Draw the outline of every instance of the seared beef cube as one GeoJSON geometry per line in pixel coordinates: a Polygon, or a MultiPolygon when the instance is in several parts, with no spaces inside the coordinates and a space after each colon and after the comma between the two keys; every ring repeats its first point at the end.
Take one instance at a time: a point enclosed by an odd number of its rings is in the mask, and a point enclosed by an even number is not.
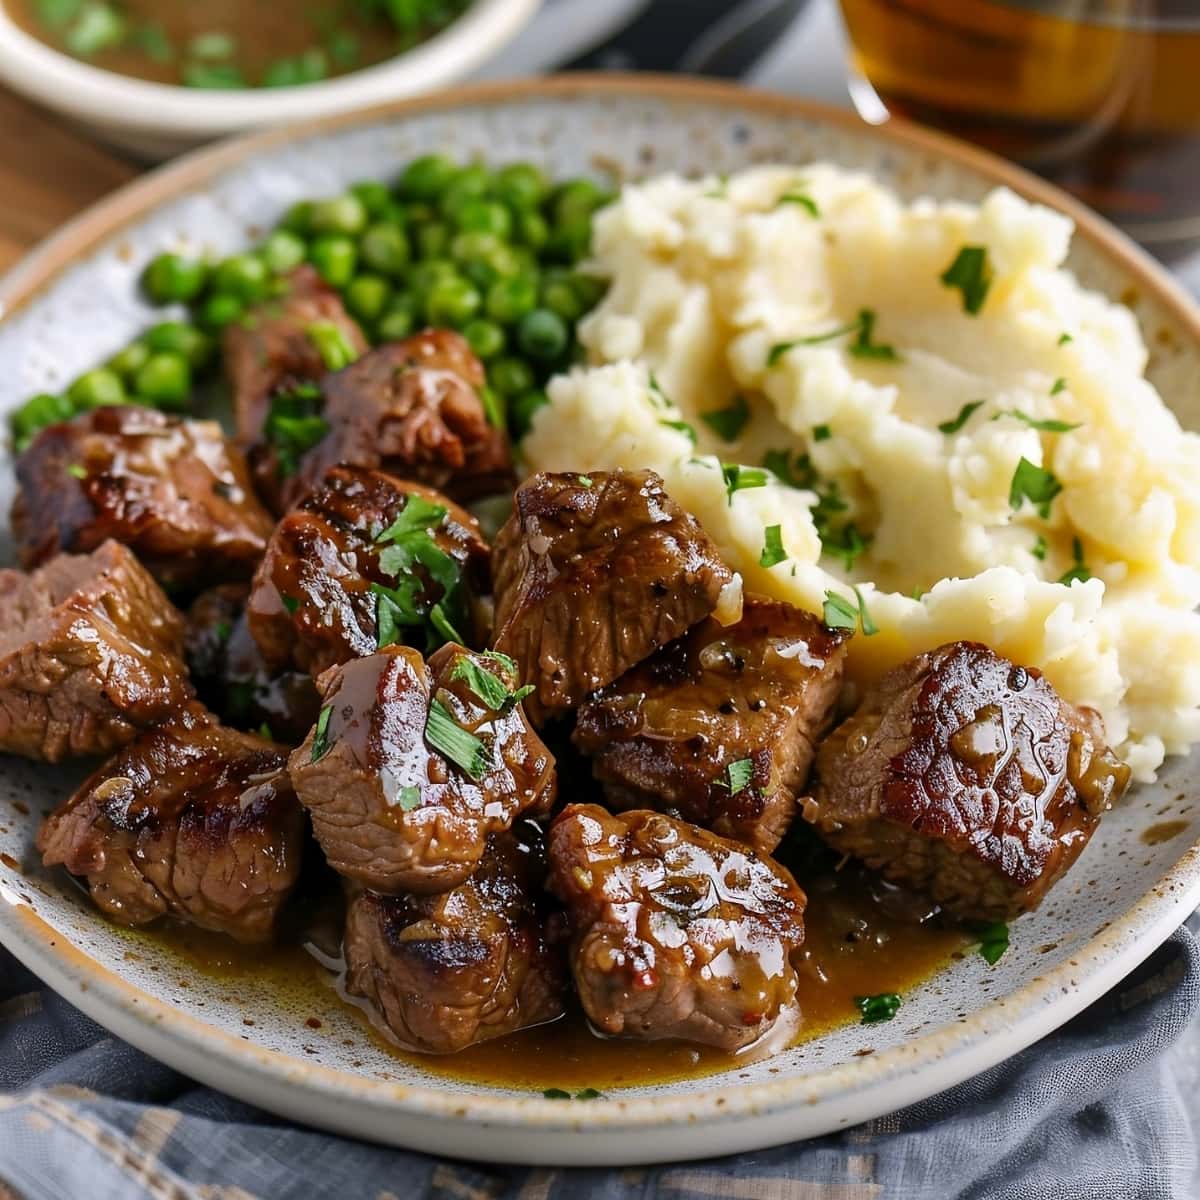
{"type": "Polygon", "coordinates": [[[110,537],[126,544],[164,585],[186,587],[199,582],[249,578],[264,551],[273,522],[253,493],[244,457],[225,437],[217,422],[186,420],[137,406],[102,407],[43,430],[17,460],[16,471],[20,487],[12,512],[13,531],[23,566],[32,567],[60,552],[89,552],[110,537]]]}
{"type": "Polygon", "coordinates": [[[427,330],[410,338],[369,351],[350,366],[323,379],[320,416],[329,431],[299,459],[296,471],[289,475],[274,448],[264,446],[254,461],[263,488],[277,487],[284,508],[302,497],[333,465],[340,463],[385,471],[436,488],[461,502],[510,488],[514,480],[507,436],[488,421],[480,396],[485,380],[483,366],[460,335],[451,331],[427,330]]]}
{"type": "Polygon", "coordinates": [[[299,876],[305,824],[286,771],[286,751],[272,743],[219,726],[199,705],[190,705],[172,722],[142,736],[93,774],[68,801],[45,820],[36,841],[46,866],[64,865],[72,874],[87,878],[94,901],[113,921],[141,927],[165,915],[251,943],[270,939],[278,913],[299,876]]]}
{"type": "Polygon", "coordinates": [[[795,960],[803,943],[805,896],[785,868],[746,847],[654,811],[636,811],[614,816],[597,806],[574,805],[562,810],[549,831],[550,889],[566,904],[571,932],[571,965],[577,990],[589,1020],[604,1034],[644,1039],[681,1038],[737,1051],[773,1033],[786,1036],[797,1024],[795,960]]]}
{"type": "Polygon", "coordinates": [[[317,487],[277,525],[255,577],[247,611],[250,629],[270,670],[281,671],[291,665],[316,677],[329,667],[372,652],[405,636],[424,646],[432,633],[478,640],[477,596],[485,589],[488,551],[473,517],[438,493],[379,472],[346,466],[332,468],[317,487]]]}
{"type": "Polygon", "coordinates": [[[741,622],[725,628],[710,617],[599,692],[580,708],[573,741],[592,760],[595,777],[602,781],[611,807],[621,809],[654,807],[768,853],[778,844],[792,819],[819,740],[829,726],[844,672],[845,636],[828,630],[816,616],[785,603],[758,597],[746,597],[741,622]]]}
{"type": "Polygon", "coordinates": [[[377,892],[436,893],[456,887],[478,867],[489,835],[509,828],[520,813],[541,817],[549,812],[557,792],[554,758],[527,724],[514,690],[518,684],[509,663],[446,644],[425,663],[417,651],[396,645],[336,668],[320,679],[324,704],[313,734],[291,756],[289,767],[299,797],[312,816],[314,832],[330,865],[340,874],[377,892]]]}
{"type": "Polygon", "coordinates": [[[273,392],[320,379],[328,370],[317,341],[309,332],[314,325],[329,324],[336,326],[356,353],[366,351],[367,343],[355,321],[346,312],[337,291],[327,286],[312,267],[304,264],[287,277],[285,294],[258,305],[242,320],[227,325],[223,335],[223,358],[233,398],[236,436],[243,449],[248,449],[261,440],[273,392]]]}
{"type": "Polygon", "coordinates": [[[817,753],[815,795],[803,802],[803,814],[835,848],[860,858],[895,883],[925,892],[950,911],[965,917],[999,920],[1035,908],[1050,887],[1083,850],[1103,811],[1123,793],[1131,773],[1106,746],[1101,722],[1095,713],[1065,704],[1037,669],[1018,666],[979,643],[955,642],[920,655],[893,670],[866,694],[858,710],[826,739],[817,753]]]}
{"type": "Polygon", "coordinates": [[[473,875],[451,891],[439,895],[390,897],[362,891],[349,904],[344,947],[347,992],[368,999],[393,1037],[405,1048],[431,1053],[453,1053],[469,1045],[560,1017],[566,981],[560,948],[547,940],[540,891],[545,866],[535,859],[536,850],[508,832],[490,837],[485,857],[473,875]]]}
{"type": "Polygon", "coordinates": [[[201,593],[187,611],[186,660],[201,700],[233,727],[260,731],[264,725],[270,737],[293,747],[304,739],[319,715],[320,696],[309,674],[288,669],[278,673],[270,672],[249,630],[244,611],[250,588],[246,584],[224,584],[201,593]]]}
{"type": "Polygon", "coordinates": [[[183,621],[161,590],[127,548],[111,540],[89,555],[59,555],[29,575],[12,569],[0,573],[0,750],[54,763],[68,757],[106,753],[132,740],[140,729],[158,724],[180,709],[193,694],[183,661],[183,621]]]}
{"type": "Polygon", "coordinates": [[[495,647],[516,660],[522,677],[537,688],[526,707],[536,722],[578,706],[589,693],[605,685],[715,611],[723,618],[738,619],[739,584],[695,519],[671,500],[654,471],[533,475],[516,491],[514,511],[495,541],[495,647]]]}

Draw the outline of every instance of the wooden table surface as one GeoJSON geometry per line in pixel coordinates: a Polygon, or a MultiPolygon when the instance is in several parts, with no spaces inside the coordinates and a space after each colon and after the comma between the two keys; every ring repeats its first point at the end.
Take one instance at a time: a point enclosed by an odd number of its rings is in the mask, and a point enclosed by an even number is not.
{"type": "Polygon", "coordinates": [[[0,274],[14,263],[27,249],[91,203],[141,172],[144,167],[101,147],[52,116],[0,88],[0,274]]]}

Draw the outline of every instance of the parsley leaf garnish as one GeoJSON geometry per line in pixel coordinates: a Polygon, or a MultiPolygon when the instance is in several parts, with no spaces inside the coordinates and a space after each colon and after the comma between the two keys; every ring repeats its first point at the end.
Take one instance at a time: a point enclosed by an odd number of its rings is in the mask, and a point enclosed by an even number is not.
{"type": "Polygon", "coordinates": [[[784,483],[794,488],[810,490],[814,488],[816,480],[810,459],[805,455],[797,456],[793,470],[791,451],[784,449],[766,451],[762,465],[784,483]]]}
{"type": "Polygon", "coordinates": [[[781,532],[781,526],[777,524],[764,528],[764,542],[759,561],[760,566],[768,568],[785,561],[788,557],[782,543],[781,532]]]}
{"type": "Polygon", "coordinates": [[[695,446],[697,439],[696,430],[687,422],[683,420],[668,420],[664,419],[659,421],[659,424],[665,427],[670,428],[685,435],[690,441],[695,446]]]}
{"type": "Polygon", "coordinates": [[[859,588],[853,587],[857,605],[832,590],[826,590],[823,608],[823,620],[827,627],[834,629],[862,630],[864,636],[872,636],[879,631],[871,616],[859,588]]]}
{"type": "Polygon", "coordinates": [[[730,795],[736,795],[743,791],[750,784],[753,774],[753,764],[751,758],[743,758],[730,763],[726,767],[722,778],[719,782],[729,789],[730,795]]]}
{"type": "Polygon", "coordinates": [[[1015,470],[1010,487],[1009,506],[1014,510],[1019,509],[1025,499],[1029,500],[1043,519],[1048,518],[1051,503],[1063,489],[1061,484],[1053,473],[1030,462],[1022,456],[1015,470]]]}
{"type": "Polygon", "coordinates": [[[992,270],[988,259],[986,246],[963,246],[953,261],[939,278],[945,286],[960,289],[964,311],[971,315],[978,314],[983,305],[992,281],[992,270]]]}
{"type": "Polygon", "coordinates": [[[316,763],[327,753],[329,748],[328,727],[332,710],[332,705],[327,705],[321,708],[316,724],[312,743],[311,762],[316,763]]]}
{"type": "Polygon", "coordinates": [[[1036,419],[1017,409],[1013,409],[997,415],[1005,415],[1010,416],[1039,431],[1054,433],[1065,433],[1080,428],[1082,423],[1073,423],[1055,419],[1036,419]]]}
{"type": "Polygon", "coordinates": [[[1058,579],[1059,584],[1069,585],[1075,581],[1084,582],[1092,578],[1092,574],[1083,561],[1083,549],[1081,539],[1074,537],[1072,543],[1074,565],[1058,579]]]}
{"type": "Polygon", "coordinates": [[[276,449],[277,473],[281,478],[294,474],[298,468],[301,456],[322,440],[331,428],[320,412],[323,395],[319,387],[311,383],[304,383],[288,390],[276,392],[271,396],[268,415],[263,430],[265,440],[276,449]]]}
{"type": "Polygon", "coordinates": [[[1057,341],[1057,345],[1062,346],[1070,343],[1074,340],[1073,335],[1068,332],[1062,332],[1057,341]]]}
{"type": "Polygon", "coordinates": [[[358,357],[358,353],[341,326],[331,321],[315,321],[306,326],[305,333],[320,356],[327,370],[338,371],[355,362],[358,357]]]}
{"type": "Polygon", "coordinates": [[[671,407],[672,403],[660,385],[654,372],[650,370],[649,375],[650,399],[653,406],[659,408],[664,408],[671,407]]]}
{"type": "Polygon", "coordinates": [[[831,439],[832,434],[829,424],[820,424],[813,427],[812,434],[812,438],[814,442],[820,442],[831,439]]]}
{"type": "Polygon", "coordinates": [[[902,1002],[899,994],[892,992],[869,996],[854,996],[854,1002],[861,1014],[861,1024],[874,1024],[892,1020],[896,1015],[902,1002]]]}
{"type": "Polygon", "coordinates": [[[445,757],[477,781],[484,777],[488,766],[485,748],[481,740],[459,725],[440,699],[434,698],[431,702],[425,729],[425,739],[445,757]]]}
{"type": "Polygon", "coordinates": [[[842,498],[836,481],[820,481],[808,455],[799,455],[794,460],[788,450],[772,450],[765,453],[763,466],[788,486],[816,492],[818,499],[810,512],[824,552],[841,559],[848,571],[857,558],[869,548],[871,537],[860,532],[854,523],[838,524],[835,515],[846,511],[848,506],[842,498]]]}
{"type": "Polygon", "coordinates": [[[804,208],[812,218],[819,218],[821,214],[817,203],[808,195],[797,192],[789,192],[782,195],[776,203],[776,208],[785,204],[794,204],[804,208]]]}
{"type": "Polygon", "coordinates": [[[1040,561],[1044,561],[1047,554],[1047,542],[1044,536],[1039,534],[1036,538],[1030,552],[1034,557],[1040,561]]]}
{"type": "Polygon", "coordinates": [[[731,405],[723,409],[700,413],[700,419],[721,438],[728,442],[736,441],[750,418],[749,406],[744,396],[739,394],[734,396],[731,405]]]}
{"type": "Polygon", "coordinates": [[[951,435],[961,431],[969,419],[985,402],[984,400],[977,400],[963,404],[956,417],[950,420],[940,423],[937,427],[939,431],[946,435],[951,435]]]}
{"type": "Polygon", "coordinates": [[[1004,921],[974,923],[970,928],[972,933],[979,937],[979,952],[990,965],[994,965],[1007,950],[1010,943],[1008,926],[1004,921]]]}
{"type": "Polygon", "coordinates": [[[1057,395],[1067,389],[1068,385],[1065,377],[1060,377],[1055,380],[1049,392],[1051,396],[1057,395]]]}
{"type": "Polygon", "coordinates": [[[734,464],[721,463],[721,468],[725,483],[729,505],[731,505],[735,493],[740,490],[763,487],[769,482],[767,472],[761,469],[734,464]]]}
{"type": "Polygon", "coordinates": [[[821,334],[812,335],[773,345],[768,353],[767,366],[772,368],[792,349],[798,346],[814,345],[821,344],[860,330],[862,322],[861,315],[855,319],[821,334]]]}
{"type": "Polygon", "coordinates": [[[849,346],[848,351],[852,356],[887,361],[900,361],[900,356],[891,344],[877,344],[872,341],[873,331],[877,315],[872,310],[864,309],[859,312],[858,325],[858,333],[853,343],[849,346]]]}

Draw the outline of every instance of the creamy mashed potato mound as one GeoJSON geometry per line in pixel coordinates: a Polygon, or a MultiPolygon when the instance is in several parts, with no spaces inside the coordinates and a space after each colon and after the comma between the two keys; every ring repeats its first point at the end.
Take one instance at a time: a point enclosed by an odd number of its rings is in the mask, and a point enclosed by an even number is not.
{"type": "Polygon", "coordinates": [[[1200,735],[1200,438],[1182,430],[1144,374],[1148,354],[1130,311],[1082,287],[1063,265],[1073,228],[1066,218],[1000,189],[977,206],[921,200],[908,205],[866,175],[820,166],[756,168],[725,180],[688,181],[670,176],[630,187],[595,220],[594,266],[613,281],[606,299],[580,326],[590,363],[554,380],[522,448],[529,469],[654,468],[676,500],[695,513],[750,588],[820,612],[828,590],[864,604],[879,633],[853,639],[852,666],[865,679],[948,639],[976,639],[1044,671],[1065,698],[1100,710],[1111,740],[1143,781],[1200,735]],[[966,312],[966,295],[940,278],[964,247],[985,248],[988,288],[977,313],[966,312]],[[787,557],[769,568],[759,564],[773,525],[787,557]],[[729,464],[749,467],[731,490],[729,464]]]}

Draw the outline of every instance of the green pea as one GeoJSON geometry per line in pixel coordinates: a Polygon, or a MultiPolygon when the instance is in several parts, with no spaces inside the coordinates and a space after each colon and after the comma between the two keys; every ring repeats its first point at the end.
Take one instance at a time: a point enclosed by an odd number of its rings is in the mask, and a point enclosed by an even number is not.
{"type": "Polygon", "coordinates": [[[22,450],[31,438],[42,429],[52,424],[70,419],[75,411],[71,401],[63,396],[47,393],[41,393],[24,402],[10,417],[10,423],[18,451],[22,450]]]}
{"type": "Polygon", "coordinates": [[[127,380],[132,375],[144,364],[150,353],[150,349],[145,341],[138,340],[131,343],[111,357],[105,365],[127,380]]]}
{"type": "Polygon", "coordinates": [[[582,302],[576,292],[566,280],[556,280],[552,279],[544,284],[541,291],[541,303],[547,309],[563,318],[567,322],[572,323],[577,320],[584,310],[582,302]]]}
{"type": "Polygon", "coordinates": [[[450,159],[441,155],[425,155],[410,162],[401,175],[399,189],[405,198],[424,201],[435,201],[441,196],[458,173],[458,166],[450,159]]]}
{"type": "Polygon", "coordinates": [[[474,353],[483,361],[491,360],[505,349],[505,334],[502,328],[492,321],[484,319],[476,319],[468,322],[462,329],[463,335],[474,353]]]}
{"type": "Polygon", "coordinates": [[[552,232],[544,252],[558,261],[572,265],[587,256],[590,250],[592,229],[590,218],[582,217],[557,227],[552,232]]]}
{"type": "Polygon", "coordinates": [[[157,404],[169,407],[184,407],[191,390],[191,372],[187,361],[180,353],[160,352],[152,355],[137,373],[134,380],[135,391],[141,396],[157,404]]]}
{"type": "Polygon", "coordinates": [[[314,203],[311,213],[311,227],[317,234],[340,234],[353,235],[361,233],[368,223],[368,211],[362,201],[354,194],[343,195],[314,203]]]}
{"type": "Polygon", "coordinates": [[[198,316],[202,324],[213,329],[220,329],[239,320],[243,316],[245,309],[244,303],[240,297],[226,293],[216,293],[206,299],[200,309],[198,316]]]}
{"type": "Polygon", "coordinates": [[[452,219],[461,232],[491,234],[499,238],[509,238],[512,233],[513,220],[509,210],[501,203],[479,198],[467,198],[455,209],[452,219]]]}
{"type": "Polygon", "coordinates": [[[547,244],[550,236],[550,227],[545,218],[538,212],[517,212],[515,219],[515,237],[523,245],[535,250],[539,250],[547,244]]]}
{"type": "Polygon", "coordinates": [[[276,275],[285,275],[304,262],[307,252],[307,245],[304,239],[287,229],[279,229],[267,237],[259,252],[270,272],[276,275]]]}
{"type": "Polygon", "coordinates": [[[389,188],[381,181],[373,180],[366,180],[353,184],[349,190],[350,194],[359,200],[369,216],[373,217],[381,215],[393,204],[392,196],[389,188]]]}
{"type": "Polygon", "coordinates": [[[348,309],[354,316],[368,323],[373,323],[381,316],[385,309],[391,292],[391,284],[382,276],[370,274],[360,274],[354,278],[346,288],[344,294],[345,302],[348,309]]]}
{"type": "Polygon", "coordinates": [[[354,276],[357,264],[358,253],[356,245],[349,237],[339,234],[325,234],[316,238],[309,248],[309,260],[324,280],[331,286],[337,288],[345,287],[354,276]]]}
{"type": "Polygon", "coordinates": [[[611,201],[611,195],[589,179],[581,178],[564,183],[556,192],[552,204],[553,221],[558,225],[569,224],[581,218],[590,218],[595,211],[611,201]]]}
{"type": "Polygon", "coordinates": [[[437,220],[439,216],[437,208],[430,204],[421,202],[409,203],[403,206],[404,221],[409,227],[437,220]]]}
{"type": "Polygon", "coordinates": [[[536,209],[547,194],[548,184],[545,175],[537,166],[527,163],[514,163],[503,168],[496,174],[495,189],[497,196],[513,210],[523,211],[536,209]]]}
{"type": "Polygon", "coordinates": [[[460,278],[453,263],[444,259],[430,259],[415,264],[409,274],[408,281],[414,292],[419,296],[427,295],[438,284],[447,280],[456,280],[460,278]]]}
{"type": "Polygon", "coordinates": [[[415,326],[415,319],[412,313],[400,310],[385,312],[377,324],[376,330],[378,341],[382,343],[402,340],[411,334],[415,326]]]}
{"type": "Polygon", "coordinates": [[[473,261],[484,261],[504,244],[496,235],[486,232],[461,232],[456,235],[449,244],[450,257],[459,265],[473,261]]]}
{"type": "Polygon", "coordinates": [[[487,373],[489,382],[494,389],[502,395],[508,397],[515,397],[533,389],[535,385],[535,377],[532,369],[523,359],[509,357],[498,359],[489,365],[487,373]]]}
{"type": "Polygon", "coordinates": [[[152,351],[181,354],[193,368],[201,368],[209,362],[214,350],[213,340],[208,334],[192,325],[182,322],[165,322],[151,328],[144,336],[147,347],[152,351]]]}
{"type": "Polygon", "coordinates": [[[111,369],[102,367],[89,371],[74,381],[68,389],[68,395],[76,410],[82,410],[123,403],[126,399],[126,390],[119,375],[111,369]]]}
{"type": "Polygon", "coordinates": [[[518,438],[524,436],[529,430],[536,412],[549,403],[546,393],[540,390],[531,390],[511,399],[508,407],[510,424],[518,438]]]}
{"type": "Polygon", "coordinates": [[[312,230],[312,215],[314,204],[311,200],[304,200],[294,203],[289,207],[280,223],[280,228],[302,236],[309,234],[312,230]]]}
{"type": "Polygon", "coordinates": [[[423,259],[434,259],[443,257],[447,252],[450,241],[450,231],[447,225],[441,222],[431,222],[420,225],[416,232],[416,237],[418,256],[423,259]]]}
{"type": "Polygon", "coordinates": [[[525,354],[539,361],[550,361],[559,357],[566,348],[569,336],[566,324],[559,315],[544,308],[537,308],[525,315],[518,325],[517,334],[518,345],[525,354]]]}
{"type": "Polygon", "coordinates": [[[151,260],[142,274],[142,286],[148,298],[157,304],[189,301],[197,297],[204,288],[207,280],[208,270],[204,262],[171,253],[164,253],[151,260]]]}
{"type": "Polygon", "coordinates": [[[411,257],[411,250],[408,238],[400,224],[390,221],[373,224],[364,233],[360,243],[360,251],[364,262],[373,270],[386,275],[399,275],[406,269],[411,257]]]}
{"type": "Polygon", "coordinates": [[[576,272],[572,272],[568,277],[569,284],[573,288],[585,311],[592,309],[602,300],[608,289],[608,281],[598,277],[576,272]]]}
{"type": "Polygon", "coordinates": [[[252,254],[245,253],[232,256],[220,262],[214,270],[212,284],[214,292],[230,293],[248,301],[258,299],[266,294],[269,277],[267,266],[262,259],[252,254]]]}
{"type": "Polygon", "coordinates": [[[433,325],[459,327],[465,324],[475,315],[482,303],[482,298],[478,290],[465,279],[444,279],[436,284],[426,296],[424,308],[427,320],[433,325]]]}
{"type": "Polygon", "coordinates": [[[463,204],[486,197],[491,190],[492,178],[486,168],[478,165],[463,168],[457,173],[440,198],[439,208],[444,217],[453,221],[457,212],[463,204]]]}
{"type": "Polygon", "coordinates": [[[537,306],[538,292],[536,282],[527,276],[518,275],[514,278],[500,279],[491,285],[486,293],[485,308],[488,316],[504,325],[514,325],[537,306]]]}

